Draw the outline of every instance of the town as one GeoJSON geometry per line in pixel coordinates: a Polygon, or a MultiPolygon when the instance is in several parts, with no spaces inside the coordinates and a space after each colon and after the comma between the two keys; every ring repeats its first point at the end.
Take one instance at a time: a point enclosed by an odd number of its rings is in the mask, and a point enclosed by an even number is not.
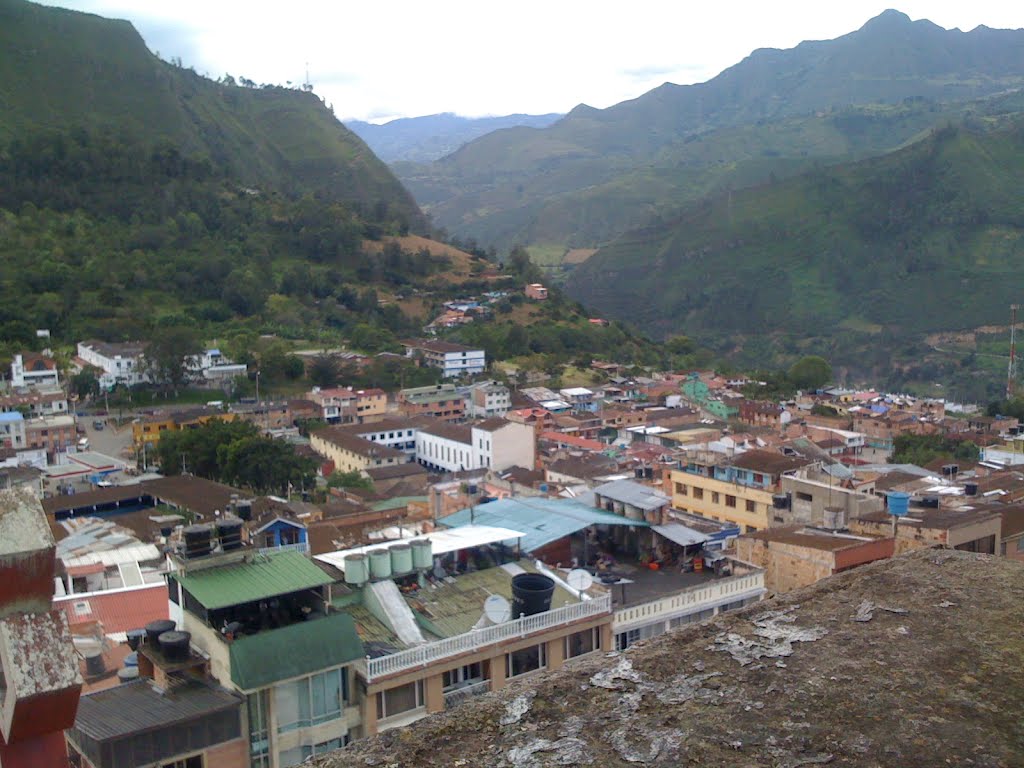
{"type": "MultiPolygon", "coordinates": [[[[300,398],[227,400],[219,386],[246,371],[213,348],[181,362],[191,384],[209,387],[208,405],[138,409],[115,418],[100,395],[70,398],[54,358],[28,351],[15,355],[2,401],[3,456],[3,658],[30,642],[54,664],[8,674],[8,743],[23,750],[67,750],[74,765],[101,767],[146,764],[287,767],[502,688],[815,583],[916,549],[943,548],[1024,561],[1024,428],[1017,420],[934,399],[822,385],[776,401],[744,397],[759,382],[706,370],[629,372],[614,361],[592,361],[593,385],[551,388],[494,378],[485,351],[430,338],[403,341],[408,363],[435,370],[442,383],[393,390],[314,386],[300,398]],[[226,482],[202,453],[241,450],[218,442],[231,427],[241,440],[266,440],[305,464],[270,494],[252,484],[226,482]]],[[[103,393],[119,386],[157,385],[144,343],[82,341],[70,376],[89,370],[103,393]]]]}

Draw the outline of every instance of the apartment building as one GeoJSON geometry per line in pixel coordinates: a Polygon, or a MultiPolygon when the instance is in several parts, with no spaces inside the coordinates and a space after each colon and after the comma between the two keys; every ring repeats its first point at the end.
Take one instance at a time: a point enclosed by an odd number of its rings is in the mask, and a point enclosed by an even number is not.
{"type": "Polygon", "coordinates": [[[495,417],[473,425],[460,425],[441,422],[420,428],[416,436],[416,460],[423,465],[438,471],[453,472],[482,469],[504,470],[514,466],[533,468],[536,459],[535,436],[532,427],[495,417]]]}
{"type": "Polygon", "coordinates": [[[505,417],[511,407],[511,392],[505,385],[492,381],[474,383],[465,388],[465,398],[466,402],[465,411],[467,416],[471,418],[482,418],[505,417]]]}
{"type": "Polygon", "coordinates": [[[774,494],[781,492],[781,478],[811,464],[810,460],[797,456],[788,456],[764,450],[750,450],[732,457],[712,452],[694,451],[688,453],[685,468],[672,471],[668,476],[673,507],[718,521],[736,524],[743,533],[757,532],[773,524],[774,494]]]}
{"type": "Polygon", "coordinates": [[[466,404],[463,396],[452,383],[440,385],[401,389],[397,397],[398,409],[406,417],[429,416],[445,422],[458,423],[465,419],[466,404]]]}
{"type": "Polygon", "coordinates": [[[24,388],[34,389],[39,388],[50,389],[59,387],[59,373],[56,362],[53,358],[31,352],[15,354],[11,364],[11,386],[17,389],[24,388]]]}
{"type": "Polygon", "coordinates": [[[407,357],[419,360],[421,364],[440,369],[445,378],[482,373],[486,367],[485,351],[443,341],[417,340],[402,341],[407,357]]]}
{"type": "Polygon", "coordinates": [[[149,382],[150,378],[144,355],[146,345],[142,342],[111,343],[95,340],[87,340],[77,344],[77,355],[81,362],[99,369],[99,384],[102,389],[111,389],[119,384],[128,387],[149,382]]]}
{"type": "Polygon", "coordinates": [[[360,471],[371,468],[390,466],[406,463],[412,459],[406,451],[366,439],[354,433],[344,424],[320,429],[310,434],[310,445],[313,450],[334,463],[334,469],[341,472],[360,471]]]}

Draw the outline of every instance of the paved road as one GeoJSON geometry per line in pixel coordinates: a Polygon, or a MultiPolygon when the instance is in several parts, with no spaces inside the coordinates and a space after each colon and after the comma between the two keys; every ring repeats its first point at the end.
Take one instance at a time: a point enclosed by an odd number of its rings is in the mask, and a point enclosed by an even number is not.
{"type": "Polygon", "coordinates": [[[134,453],[132,449],[132,433],[130,423],[123,426],[119,429],[115,429],[113,422],[100,417],[86,416],[88,417],[79,417],[79,423],[85,430],[90,443],[90,450],[117,458],[125,459],[134,458],[134,453]],[[93,429],[93,423],[96,419],[104,421],[104,428],[100,430],[93,429]],[[123,451],[129,451],[125,455],[123,451]]]}

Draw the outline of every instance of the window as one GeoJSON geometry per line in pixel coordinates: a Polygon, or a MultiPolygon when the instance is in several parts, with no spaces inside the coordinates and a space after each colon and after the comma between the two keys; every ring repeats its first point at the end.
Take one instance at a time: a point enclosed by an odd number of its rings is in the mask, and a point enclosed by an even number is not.
{"type": "Polygon", "coordinates": [[[727,507],[734,508],[736,507],[736,497],[732,495],[726,495],[725,500],[725,504],[727,507]]]}
{"type": "Polygon", "coordinates": [[[685,496],[688,495],[688,488],[684,483],[675,482],[675,490],[677,494],[685,496]]]}
{"type": "Polygon", "coordinates": [[[278,725],[278,732],[282,733],[299,728],[320,724],[340,717],[343,701],[347,698],[346,677],[341,669],[334,669],[320,674],[276,686],[274,691],[278,725]]]}
{"type": "Polygon", "coordinates": [[[702,488],[695,486],[693,488],[693,495],[694,499],[701,500],[703,499],[704,493],[702,488]]]}
{"type": "Polygon", "coordinates": [[[758,531],[758,528],[754,526],[746,526],[745,534],[746,533],[754,533],[758,531]]]}
{"type": "Polygon", "coordinates": [[[191,757],[179,759],[172,762],[161,764],[160,768],[203,768],[204,763],[202,755],[196,755],[191,757]]]}
{"type": "Polygon", "coordinates": [[[526,674],[546,667],[546,647],[543,643],[538,645],[532,646],[510,653],[506,655],[506,677],[511,678],[526,674]]]}
{"type": "Polygon", "coordinates": [[[797,499],[801,501],[807,502],[811,502],[813,499],[812,495],[807,493],[797,491],[796,495],[797,499]]]}
{"type": "Polygon", "coordinates": [[[753,479],[754,483],[760,484],[764,484],[764,478],[763,474],[759,473],[753,473],[753,479]]]}
{"type": "Polygon", "coordinates": [[[484,680],[482,663],[475,663],[444,672],[442,676],[443,691],[447,691],[466,686],[484,680]]]}
{"type": "Polygon", "coordinates": [[[755,502],[752,500],[745,500],[745,510],[751,513],[755,512],[755,502]]]}
{"type": "Polygon", "coordinates": [[[279,764],[284,768],[300,765],[305,760],[315,755],[321,755],[345,746],[351,741],[347,733],[345,736],[319,743],[313,746],[300,746],[281,752],[279,756],[279,764]]]}
{"type": "Polygon", "coordinates": [[[719,504],[720,502],[720,494],[717,492],[712,492],[711,497],[711,502],[714,504],[719,504]]]}
{"type": "Polygon", "coordinates": [[[379,721],[424,706],[423,680],[420,680],[383,691],[377,694],[377,716],[379,721]]]}
{"type": "Polygon", "coordinates": [[[250,768],[269,768],[271,761],[269,753],[268,722],[267,718],[268,698],[268,691],[264,690],[255,694],[249,695],[247,703],[250,746],[250,768]]]}
{"type": "Polygon", "coordinates": [[[601,646],[600,630],[596,627],[570,635],[565,638],[565,658],[572,658],[600,650],[601,646]]]}

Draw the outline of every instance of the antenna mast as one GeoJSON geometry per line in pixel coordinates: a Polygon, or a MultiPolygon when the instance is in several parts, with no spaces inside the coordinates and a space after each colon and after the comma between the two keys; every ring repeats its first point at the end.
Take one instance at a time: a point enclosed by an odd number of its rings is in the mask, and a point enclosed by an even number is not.
{"type": "Polygon", "coordinates": [[[1020,306],[1016,304],[1012,304],[1010,308],[1011,309],[1010,344],[1010,351],[1008,367],[1006,394],[1006,400],[1012,400],[1014,396],[1015,384],[1017,373],[1016,348],[1015,345],[1015,329],[1017,322],[1017,312],[1020,306]]]}

